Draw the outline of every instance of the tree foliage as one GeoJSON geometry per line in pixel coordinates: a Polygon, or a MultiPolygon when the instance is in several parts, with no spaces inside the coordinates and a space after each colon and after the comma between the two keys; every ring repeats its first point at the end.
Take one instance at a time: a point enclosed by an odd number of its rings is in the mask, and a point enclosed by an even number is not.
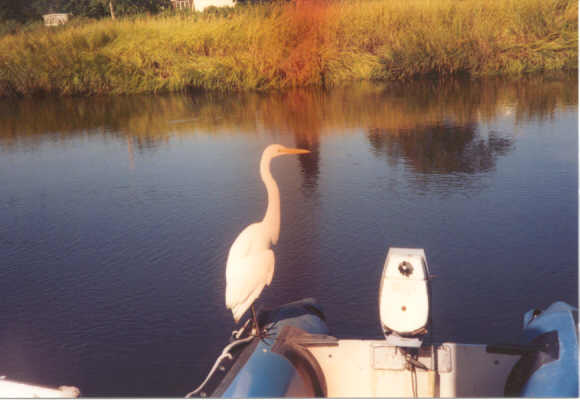
{"type": "MultiPolygon", "coordinates": [[[[20,0],[0,0],[0,20],[13,20],[21,22],[26,22],[39,19],[44,14],[53,12],[58,13],[71,13],[76,16],[81,16],[93,18],[100,18],[110,16],[109,3],[110,0],[30,0],[26,1],[20,0]]],[[[113,4],[115,15],[120,16],[137,14],[142,13],[156,13],[161,11],[170,7],[170,0],[113,0],[113,4]]]]}

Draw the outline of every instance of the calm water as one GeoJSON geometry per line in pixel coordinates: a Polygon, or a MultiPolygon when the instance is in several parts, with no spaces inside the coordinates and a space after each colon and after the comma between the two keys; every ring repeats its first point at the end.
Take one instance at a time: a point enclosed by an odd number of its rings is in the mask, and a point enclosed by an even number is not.
{"type": "Polygon", "coordinates": [[[79,386],[85,395],[182,396],[202,381],[233,329],[231,314],[224,308],[225,262],[229,246],[244,226],[263,217],[266,193],[258,176],[258,160],[264,146],[272,143],[311,148],[312,155],[275,159],[272,168],[282,194],[282,223],[274,282],[263,293],[260,305],[269,307],[309,296],[316,297],[325,309],[332,333],[340,337],[379,337],[378,296],[379,280],[388,246],[425,248],[435,279],[432,283],[433,340],[479,343],[510,340],[520,332],[522,313],[533,307],[545,307],[557,299],[578,304],[578,86],[576,77],[553,79],[535,77],[509,83],[498,80],[474,82],[425,82],[389,87],[365,86],[328,92],[298,91],[275,95],[206,95],[72,99],[25,99],[0,102],[0,298],[0,376],[54,386],[66,384],[79,386]]]}

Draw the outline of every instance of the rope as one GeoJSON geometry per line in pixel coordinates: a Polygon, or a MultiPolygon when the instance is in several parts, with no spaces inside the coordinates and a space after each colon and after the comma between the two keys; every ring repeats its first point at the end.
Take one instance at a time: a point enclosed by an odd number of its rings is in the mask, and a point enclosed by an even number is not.
{"type": "Polygon", "coordinates": [[[422,363],[418,359],[414,358],[419,356],[418,355],[414,355],[404,351],[406,362],[406,369],[410,371],[411,379],[411,386],[413,397],[417,399],[418,395],[417,369],[417,368],[428,371],[429,369],[422,363]]]}
{"type": "Polygon", "coordinates": [[[248,319],[240,329],[236,331],[235,329],[232,333],[232,335],[235,339],[239,339],[247,327],[250,322],[250,319],[248,319]]]}
{"type": "Polygon", "coordinates": [[[417,388],[417,377],[416,368],[413,366],[412,365],[410,369],[411,375],[411,382],[413,397],[416,398],[418,397],[417,388]]]}
{"type": "Polygon", "coordinates": [[[204,381],[194,390],[186,394],[185,398],[190,398],[200,392],[208,382],[211,378],[219,366],[222,360],[226,359],[226,358],[231,360],[233,357],[229,351],[240,344],[250,342],[255,336],[249,336],[240,340],[239,338],[245,330],[250,320],[247,320],[243,327],[237,331],[233,331],[232,335],[236,340],[230,343],[225,347],[220,355],[217,359],[204,381]]]}

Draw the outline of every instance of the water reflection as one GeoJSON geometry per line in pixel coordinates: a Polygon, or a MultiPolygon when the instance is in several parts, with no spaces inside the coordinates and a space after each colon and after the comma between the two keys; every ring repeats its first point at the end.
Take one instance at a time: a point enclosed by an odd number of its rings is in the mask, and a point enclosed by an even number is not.
{"type": "Polygon", "coordinates": [[[0,101],[3,122],[0,128],[0,151],[31,150],[47,141],[57,142],[83,135],[97,135],[127,143],[129,169],[134,167],[134,152],[141,153],[166,145],[172,137],[199,134],[218,135],[223,133],[250,135],[269,133],[293,135],[296,146],[310,149],[313,153],[299,158],[305,193],[315,193],[320,167],[320,136],[365,131],[375,155],[384,154],[393,166],[405,161],[416,172],[427,174],[471,174],[493,170],[496,159],[513,148],[513,139],[501,132],[477,132],[478,124],[509,115],[517,125],[522,121],[550,119],[559,107],[577,104],[577,76],[567,76],[565,80],[537,76],[513,81],[494,79],[473,81],[465,80],[429,81],[381,86],[364,84],[326,92],[315,90],[297,90],[271,95],[249,93],[232,95],[211,93],[190,95],[116,97],[23,99],[16,101],[0,101]]]}
{"type": "Polygon", "coordinates": [[[424,191],[437,191],[440,186],[446,194],[450,187],[470,188],[470,193],[476,193],[482,188],[478,181],[484,173],[494,169],[498,157],[504,156],[514,148],[514,140],[507,135],[493,131],[483,134],[478,132],[477,124],[457,125],[450,123],[441,123],[430,126],[392,131],[387,129],[375,128],[369,130],[367,135],[372,153],[378,157],[385,157],[390,166],[395,167],[402,163],[414,172],[409,182],[424,191]]]}
{"type": "Polygon", "coordinates": [[[268,119],[267,126],[271,127],[278,123],[282,123],[289,132],[293,134],[296,147],[309,149],[312,152],[307,156],[299,156],[299,161],[303,178],[303,183],[302,187],[306,194],[310,195],[314,193],[316,188],[319,173],[320,153],[320,144],[319,139],[324,123],[324,93],[317,91],[310,92],[295,90],[287,93],[282,101],[286,105],[288,113],[282,115],[283,122],[279,119],[268,119]]]}
{"type": "Polygon", "coordinates": [[[489,171],[494,168],[497,157],[505,155],[514,147],[513,140],[505,135],[499,136],[498,132],[492,131],[485,137],[477,132],[477,126],[474,122],[465,126],[449,124],[440,124],[412,129],[403,129],[395,132],[379,128],[369,130],[368,136],[373,152],[377,155],[386,154],[390,164],[396,166],[402,159],[416,172],[427,174],[445,174],[464,173],[471,174],[489,171]]]}
{"type": "Polygon", "coordinates": [[[516,123],[533,119],[550,119],[558,107],[578,104],[577,77],[571,76],[564,80],[552,80],[539,76],[513,81],[494,79],[475,81],[454,80],[442,82],[429,81],[383,86],[362,84],[352,88],[337,89],[327,92],[304,90],[295,90],[284,94],[266,95],[252,93],[238,94],[213,94],[153,96],[72,98],[41,98],[0,101],[0,112],[3,121],[0,127],[0,143],[4,149],[25,142],[29,145],[46,138],[34,138],[40,134],[53,133],[52,139],[81,135],[87,132],[106,132],[111,135],[134,136],[136,147],[144,149],[163,145],[171,136],[188,135],[200,130],[209,133],[237,132],[245,134],[267,131],[292,133],[302,143],[315,143],[320,135],[343,133],[347,129],[356,129],[363,127],[393,130],[411,129],[420,126],[431,126],[447,119],[464,126],[477,121],[490,121],[507,113],[514,114],[516,123]]]}

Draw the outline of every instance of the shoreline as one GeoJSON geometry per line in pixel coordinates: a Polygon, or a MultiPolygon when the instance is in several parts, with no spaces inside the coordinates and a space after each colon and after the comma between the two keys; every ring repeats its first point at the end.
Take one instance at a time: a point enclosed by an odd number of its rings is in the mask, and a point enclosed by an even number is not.
{"type": "Polygon", "coordinates": [[[570,0],[553,0],[545,2],[537,0],[507,0],[499,4],[473,0],[402,1],[366,0],[329,2],[316,0],[300,3],[276,3],[264,5],[244,6],[188,15],[143,16],[112,21],[107,19],[66,25],[55,29],[45,28],[0,37],[0,97],[27,96],[42,94],[73,96],[149,94],[195,91],[241,92],[246,91],[269,92],[301,87],[324,88],[342,87],[362,82],[404,82],[426,77],[443,78],[461,76],[472,78],[495,76],[510,78],[539,73],[573,73],[578,71],[578,3],[570,0]]]}

